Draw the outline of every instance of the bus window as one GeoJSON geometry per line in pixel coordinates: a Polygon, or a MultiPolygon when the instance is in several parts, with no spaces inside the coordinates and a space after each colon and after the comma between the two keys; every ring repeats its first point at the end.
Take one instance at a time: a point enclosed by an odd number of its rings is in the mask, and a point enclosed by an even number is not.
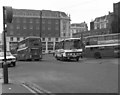
{"type": "Polygon", "coordinates": [[[115,35],[111,38],[114,39],[118,39],[118,35],[115,35]]]}
{"type": "Polygon", "coordinates": [[[105,36],[105,40],[112,40],[112,36],[105,36]]]}
{"type": "Polygon", "coordinates": [[[99,47],[99,50],[104,50],[105,47],[99,47]]]}
{"type": "Polygon", "coordinates": [[[77,49],[81,48],[81,46],[82,44],[80,40],[75,40],[74,43],[74,47],[77,49]]]}
{"type": "Polygon", "coordinates": [[[114,49],[116,50],[120,50],[120,46],[115,46],[114,49]]]}

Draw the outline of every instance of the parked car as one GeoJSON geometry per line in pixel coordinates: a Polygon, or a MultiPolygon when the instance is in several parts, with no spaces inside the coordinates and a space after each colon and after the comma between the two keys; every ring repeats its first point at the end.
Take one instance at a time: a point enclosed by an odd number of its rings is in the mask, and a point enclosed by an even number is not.
{"type": "MultiPolygon", "coordinates": [[[[15,67],[16,65],[16,57],[15,57],[10,53],[12,52],[7,51],[6,54],[6,64],[7,62],[8,66],[12,66],[15,67]]],[[[0,63],[2,66],[3,68],[4,58],[4,52],[0,52],[0,63]]]]}

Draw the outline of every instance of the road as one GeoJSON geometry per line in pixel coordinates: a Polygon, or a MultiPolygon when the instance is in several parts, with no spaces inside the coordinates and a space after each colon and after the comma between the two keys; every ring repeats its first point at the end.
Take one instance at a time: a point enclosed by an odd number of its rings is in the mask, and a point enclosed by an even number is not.
{"type": "Polygon", "coordinates": [[[25,83],[29,82],[35,84],[41,88],[42,88],[53,93],[117,93],[118,91],[118,60],[117,58],[113,59],[86,59],[84,58],[79,61],[79,62],[72,61],[66,62],[68,61],[58,61],[51,55],[44,55],[42,61],[37,61],[23,62],[21,61],[17,62],[17,66],[15,67],[11,67],[7,70],[9,70],[9,79],[13,81],[14,82],[20,82],[25,83]]]}

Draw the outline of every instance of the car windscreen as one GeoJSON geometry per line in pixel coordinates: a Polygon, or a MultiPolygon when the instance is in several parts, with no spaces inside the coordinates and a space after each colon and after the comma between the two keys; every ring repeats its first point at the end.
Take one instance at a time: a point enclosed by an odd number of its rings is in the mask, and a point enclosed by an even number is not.
{"type": "Polygon", "coordinates": [[[66,41],[64,44],[64,49],[79,49],[81,47],[80,42],[80,40],[74,40],[70,41],[66,41]]]}
{"type": "MultiPolygon", "coordinates": [[[[6,56],[11,56],[12,54],[10,52],[6,52],[6,56]]],[[[0,57],[4,57],[4,52],[0,52],[0,57]]]]}

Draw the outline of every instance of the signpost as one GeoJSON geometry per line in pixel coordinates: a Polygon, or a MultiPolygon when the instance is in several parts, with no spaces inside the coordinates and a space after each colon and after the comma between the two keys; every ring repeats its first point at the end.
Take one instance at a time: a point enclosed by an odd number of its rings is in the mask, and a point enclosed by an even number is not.
{"type": "Polygon", "coordinates": [[[13,14],[12,7],[7,7],[3,6],[3,31],[4,45],[4,58],[3,69],[4,83],[4,84],[8,84],[8,66],[6,60],[6,37],[7,27],[7,23],[11,23],[12,22],[13,14]]]}

